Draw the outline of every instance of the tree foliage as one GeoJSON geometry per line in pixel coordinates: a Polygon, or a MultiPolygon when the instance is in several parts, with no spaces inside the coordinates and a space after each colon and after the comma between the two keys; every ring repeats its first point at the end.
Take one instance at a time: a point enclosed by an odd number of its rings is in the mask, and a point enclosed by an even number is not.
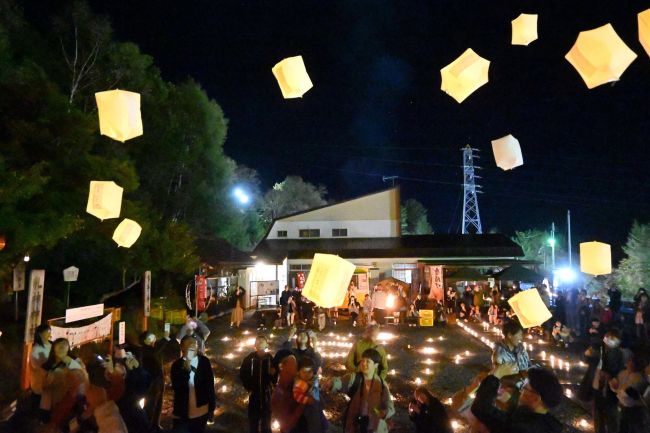
{"type": "Polygon", "coordinates": [[[432,234],[433,232],[432,228],[428,220],[428,210],[418,201],[414,199],[408,199],[401,207],[401,230],[402,234],[432,234]]]}
{"type": "MultiPolygon", "coordinates": [[[[514,236],[511,239],[521,247],[524,253],[525,260],[533,260],[546,265],[543,267],[548,271],[552,270],[552,252],[548,240],[552,237],[550,232],[537,229],[530,229],[525,231],[516,231],[514,236]]],[[[565,260],[567,255],[565,246],[566,244],[562,235],[555,233],[555,250],[556,266],[563,260],[565,260]]]]}
{"type": "Polygon", "coordinates": [[[274,185],[272,189],[265,193],[261,209],[264,218],[268,225],[274,219],[293,213],[325,205],[327,204],[326,196],[327,192],[326,188],[321,185],[314,185],[305,181],[299,176],[287,176],[283,181],[274,185]]]}
{"type": "Polygon", "coordinates": [[[622,259],[618,266],[614,272],[614,281],[626,295],[633,296],[640,287],[647,287],[650,282],[650,224],[642,224],[635,221],[632,226],[628,236],[627,242],[623,249],[626,257],[622,259]]]}

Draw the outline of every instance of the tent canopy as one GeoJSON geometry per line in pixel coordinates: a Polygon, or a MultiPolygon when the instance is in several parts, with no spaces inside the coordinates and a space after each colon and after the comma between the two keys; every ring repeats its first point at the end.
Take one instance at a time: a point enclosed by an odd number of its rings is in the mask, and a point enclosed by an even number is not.
{"type": "Polygon", "coordinates": [[[543,276],[531,270],[520,265],[513,265],[495,274],[494,277],[502,281],[518,281],[530,283],[536,283],[543,280],[543,276]]]}

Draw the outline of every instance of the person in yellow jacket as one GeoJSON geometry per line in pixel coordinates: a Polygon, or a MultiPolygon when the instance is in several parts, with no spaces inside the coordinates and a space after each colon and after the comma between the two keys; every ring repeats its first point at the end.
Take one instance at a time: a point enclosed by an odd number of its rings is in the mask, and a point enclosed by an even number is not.
{"type": "Polygon", "coordinates": [[[381,355],[381,369],[379,369],[381,379],[385,379],[388,371],[387,355],[385,349],[376,342],[379,334],[379,325],[374,324],[366,327],[364,333],[360,339],[356,341],[348,354],[346,362],[346,368],[348,372],[355,372],[359,370],[359,366],[362,358],[362,354],[368,349],[374,349],[381,355]]]}

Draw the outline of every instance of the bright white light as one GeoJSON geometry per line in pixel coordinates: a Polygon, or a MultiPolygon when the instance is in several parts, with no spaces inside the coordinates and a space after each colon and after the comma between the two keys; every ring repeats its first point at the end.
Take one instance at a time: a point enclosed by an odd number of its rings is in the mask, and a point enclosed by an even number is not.
{"type": "Polygon", "coordinates": [[[238,201],[242,204],[248,204],[250,201],[250,197],[245,191],[238,187],[233,190],[233,194],[238,201]]]}
{"type": "Polygon", "coordinates": [[[28,262],[30,261],[30,257],[29,254],[26,254],[24,257],[24,262],[28,262]]]}
{"type": "Polygon", "coordinates": [[[393,294],[389,294],[387,297],[386,302],[385,304],[386,308],[393,308],[394,306],[395,297],[393,294]]]}
{"type": "Polygon", "coordinates": [[[421,353],[424,354],[435,354],[436,352],[435,348],[431,347],[424,347],[421,349],[421,353]]]}
{"type": "Polygon", "coordinates": [[[377,339],[380,340],[391,340],[395,338],[395,335],[391,333],[387,332],[380,332],[378,335],[377,339]]]}
{"type": "Polygon", "coordinates": [[[142,410],[143,408],[144,410],[145,404],[145,398],[141,398],[138,403],[138,404],[142,410]]]}
{"type": "Polygon", "coordinates": [[[460,426],[459,422],[456,420],[452,420],[451,423],[452,428],[455,430],[457,430],[460,426]]]}
{"type": "Polygon", "coordinates": [[[561,268],[556,271],[556,274],[561,281],[564,282],[569,283],[575,281],[576,277],[576,273],[572,268],[566,267],[565,268],[561,268]]]}
{"type": "Polygon", "coordinates": [[[276,420],[275,419],[272,423],[272,429],[274,430],[278,430],[280,429],[280,425],[278,421],[276,420]]]}

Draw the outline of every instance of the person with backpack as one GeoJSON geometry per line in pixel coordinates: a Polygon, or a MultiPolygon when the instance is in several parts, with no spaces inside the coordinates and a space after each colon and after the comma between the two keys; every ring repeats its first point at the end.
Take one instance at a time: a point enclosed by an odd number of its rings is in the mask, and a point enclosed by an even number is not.
{"type": "Polygon", "coordinates": [[[342,378],[332,378],[331,387],[332,391],[346,393],[350,399],[349,403],[343,418],[344,433],[388,433],[387,420],[392,417],[395,412],[393,401],[388,387],[381,375],[383,369],[382,357],[376,349],[367,349],[362,353],[358,371],[347,375],[342,378]]]}
{"type": "Polygon", "coordinates": [[[385,350],[382,346],[378,345],[376,341],[379,334],[379,325],[369,325],[366,328],[362,338],[356,341],[348,354],[346,362],[346,367],[348,372],[353,372],[358,371],[362,358],[362,354],[368,349],[375,349],[380,355],[380,363],[382,367],[379,373],[382,379],[385,379],[388,371],[387,356],[385,350]]]}

